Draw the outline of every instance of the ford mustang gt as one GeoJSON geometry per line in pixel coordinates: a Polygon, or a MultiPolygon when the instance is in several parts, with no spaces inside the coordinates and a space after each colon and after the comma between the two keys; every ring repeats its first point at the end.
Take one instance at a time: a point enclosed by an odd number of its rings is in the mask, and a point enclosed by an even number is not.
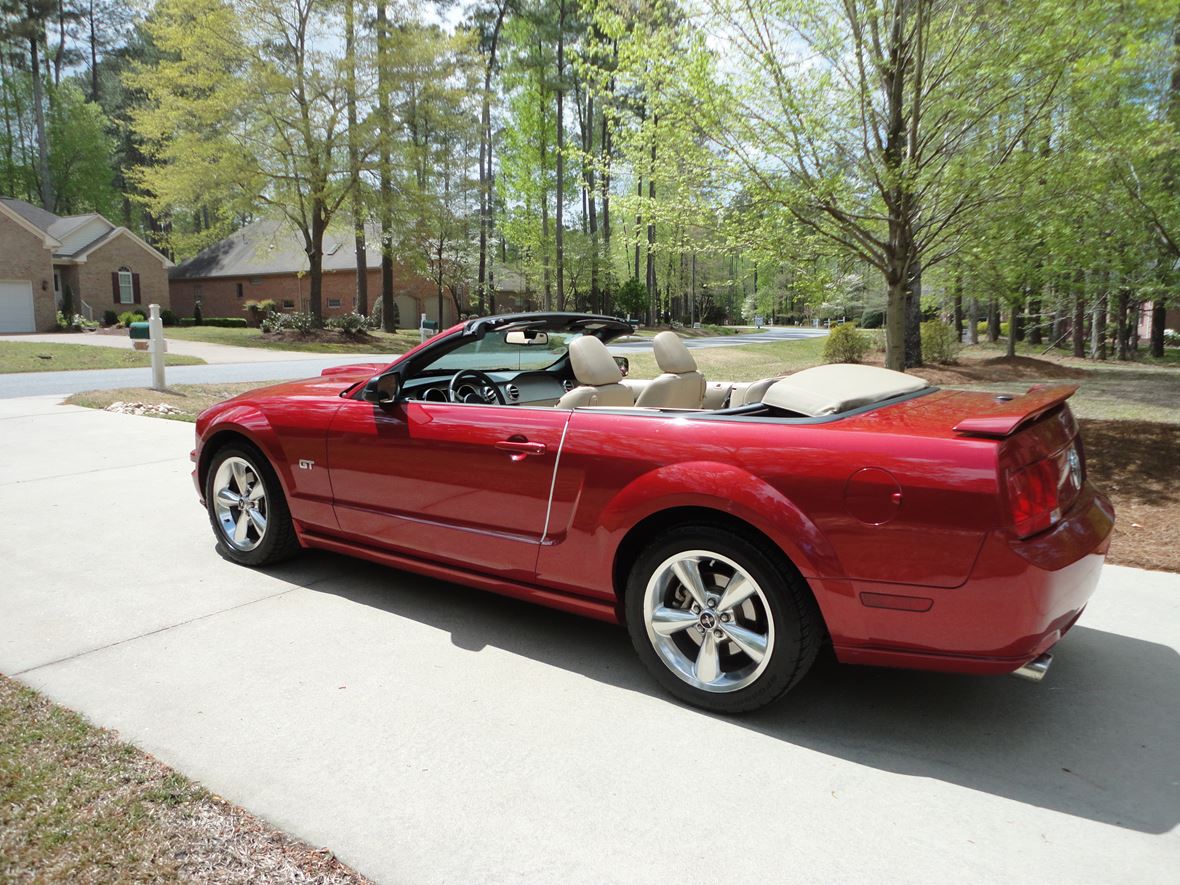
{"type": "Polygon", "coordinates": [[[252,391],[209,408],[197,419],[194,480],[223,554],[247,567],[274,563],[306,547],[338,552],[625,625],[640,658],[670,694],[700,707],[728,714],[756,709],[776,699],[801,679],[826,643],[840,662],[984,674],[1014,672],[1039,679],[1053,647],[1077,620],[1096,586],[1114,522],[1111,505],[1087,480],[1083,445],[1068,404],[1073,387],[1035,387],[1020,395],[941,390],[909,375],[866,366],[828,365],[747,384],[704,378],[678,336],[662,332],[652,343],[660,375],[635,380],[606,344],[633,330],[619,319],[583,314],[536,313],[474,319],[436,336],[388,365],[357,365],[328,370],[319,377],[252,391]]]}

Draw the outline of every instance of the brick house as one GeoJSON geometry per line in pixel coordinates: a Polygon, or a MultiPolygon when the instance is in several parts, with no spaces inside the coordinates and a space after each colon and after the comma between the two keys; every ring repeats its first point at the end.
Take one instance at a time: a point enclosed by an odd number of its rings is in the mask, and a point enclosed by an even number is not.
{"type": "Polygon", "coordinates": [[[137,305],[157,304],[170,307],[167,271],[173,263],[125,227],[119,227],[97,213],[62,217],[21,200],[0,197],[0,332],[52,331],[68,289],[75,313],[100,321],[106,309],[121,313],[137,305]]]}
{"type": "MultiPolygon", "coordinates": [[[[173,309],[179,316],[191,316],[198,302],[205,317],[244,317],[244,303],[272,299],[284,312],[308,311],[310,281],[307,275],[308,263],[300,234],[282,221],[263,220],[251,223],[174,268],[169,273],[173,309]]],[[[328,231],[324,237],[322,308],[324,317],[336,316],[356,310],[356,256],[351,228],[328,231]]],[[[435,282],[395,264],[394,289],[401,327],[415,327],[422,312],[431,320],[438,319],[439,301],[435,282]]],[[[379,232],[372,224],[366,228],[368,293],[370,308],[379,301],[381,292],[379,232]]],[[[457,312],[453,297],[444,291],[442,302],[443,327],[454,323],[457,312]]]]}

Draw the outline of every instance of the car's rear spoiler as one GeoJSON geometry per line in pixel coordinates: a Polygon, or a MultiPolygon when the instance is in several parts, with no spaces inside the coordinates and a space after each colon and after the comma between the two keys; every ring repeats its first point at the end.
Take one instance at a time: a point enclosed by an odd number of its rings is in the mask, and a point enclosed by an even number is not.
{"type": "Polygon", "coordinates": [[[1078,387],[1065,385],[1048,387],[1038,385],[1030,388],[1024,395],[1013,397],[997,396],[992,407],[979,414],[964,419],[954,426],[953,431],[967,435],[1001,438],[1011,435],[1022,426],[1034,420],[1048,411],[1063,403],[1077,391],[1078,387]]]}

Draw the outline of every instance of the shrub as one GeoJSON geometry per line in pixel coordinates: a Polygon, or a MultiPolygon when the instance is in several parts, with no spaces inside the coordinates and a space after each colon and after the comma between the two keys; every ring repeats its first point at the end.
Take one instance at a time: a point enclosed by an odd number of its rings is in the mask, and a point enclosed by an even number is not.
{"type": "Polygon", "coordinates": [[[870,308],[863,311],[860,323],[861,328],[868,329],[873,329],[880,328],[884,325],[885,314],[884,310],[877,308],[870,308]]]}
{"type": "Polygon", "coordinates": [[[198,326],[202,324],[202,312],[200,304],[196,304],[194,308],[193,317],[193,325],[198,325],[198,326]]]}
{"type": "Polygon", "coordinates": [[[1164,342],[1166,346],[1180,346],[1180,332],[1170,329],[1164,329],[1164,342]]]}
{"type": "Polygon", "coordinates": [[[924,360],[933,363],[952,363],[956,361],[961,345],[953,327],[938,320],[931,320],[922,323],[920,327],[922,354],[924,360]]]}
{"type": "Polygon", "coordinates": [[[279,331],[293,331],[301,333],[310,333],[316,326],[310,313],[273,313],[262,321],[261,328],[264,333],[271,333],[279,331]]]}
{"type": "Polygon", "coordinates": [[[258,302],[258,307],[260,311],[264,316],[270,313],[275,313],[278,309],[278,305],[276,301],[272,299],[264,299],[258,302]]]}
{"type": "Polygon", "coordinates": [[[363,334],[369,327],[369,320],[355,311],[331,318],[326,322],[329,328],[340,331],[343,335],[355,337],[363,334]]]}
{"type": "Polygon", "coordinates": [[[206,317],[201,320],[200,325],[214,327],[222,327],[243,328],[248,327],[248,321],[243,317],[206,317]]]}
{"type": "Polygon", "coordinates": [[[115,326],[118,322],[118,317],[115,311],[110,309],[104,311],[103,316],[102,325],[107,326],[115,326]]]}
{"type": "Polygon", "coordinates": [[[177,317],[175,313],[169,309],[165,308],[160,310],[161,321],[164,326],[173,326],[177,325],[177,317]]]}
{"type": "Polygon", "coordinates": [[[832,328],[825,343],[823,358],[826,363],[859,363],[871,349],[872,343],[870,339],[856,328],[853,323],[843,323],[832,328]]]}
{"type": "Polygon", "coordinates": [[[127,327],[134,322],[141,322],[146,320],[145,314],[139,309],[134,311],[126,311],[118,315],[118,322],[122,327],[127,327]]]}

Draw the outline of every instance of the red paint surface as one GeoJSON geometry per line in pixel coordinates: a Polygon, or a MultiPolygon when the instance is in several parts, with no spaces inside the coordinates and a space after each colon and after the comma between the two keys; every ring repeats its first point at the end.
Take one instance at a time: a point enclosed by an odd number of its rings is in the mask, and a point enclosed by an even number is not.
{"type": "Polygon", "coordinates": [[[354,397],[374,366],[248,393],[208,410],[198,421],[197,475],[208,465],[207,443],[238,433],[255,443],[274,462],[303,542],[600,618],[617,617],[616,565],[623,540],[640,522],[674,508],[703,508],[741,521],[776,544],[810,583],[841,661],[973,672],[1004,672],[1018,667],[1056,641],[1073,624],[1095,588],[1113,524],[1112,507],[1089,483],[1071,496],[1054,528],[1022,542],[1013,534],[1003,471],[1065,451],[1078,428],[1056,389],[997,405],[992,394],[942,391],[827,423],[803,424],[704,419],[693,415],[410,402],[378,406],[354,397]],[[1012,437],[964,436],[954,428],[989,416],[1015,423],[1012,437]],[[921,602],[879,608],[882,600],[915,598],[921,602]]]}

